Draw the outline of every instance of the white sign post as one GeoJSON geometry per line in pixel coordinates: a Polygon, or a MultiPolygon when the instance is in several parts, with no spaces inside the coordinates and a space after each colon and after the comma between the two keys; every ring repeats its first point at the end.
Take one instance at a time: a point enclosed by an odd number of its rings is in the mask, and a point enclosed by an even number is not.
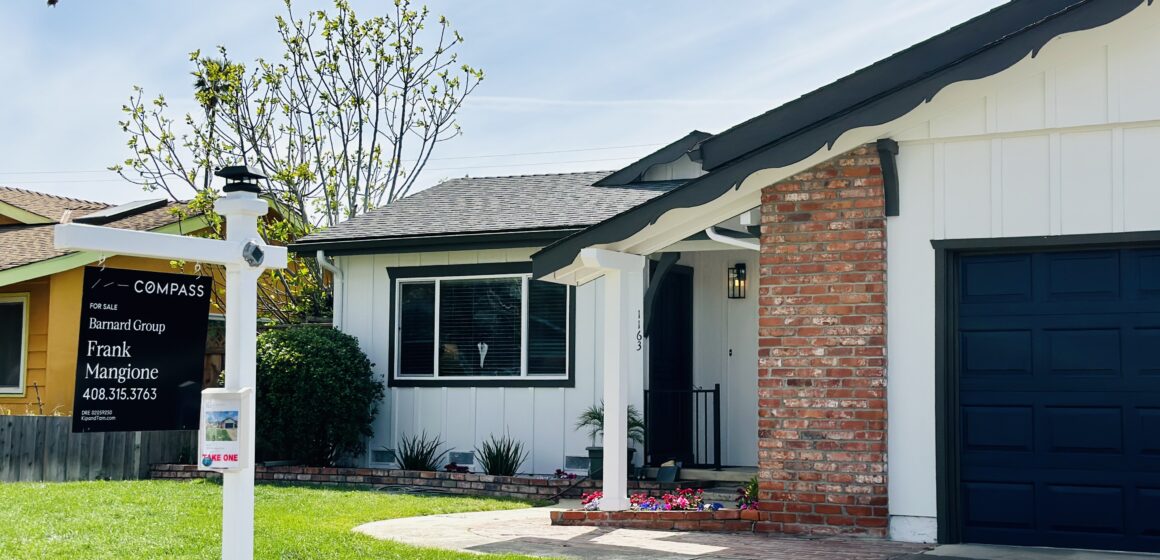
{"type": "MultiPolygon", "coordinates": [[[[267,245],[258,235],[257,220],[268,212],[269,204],[258,197],[259,189],[256,185],[240,181],[264,179],[262,175],[242,166],[222,168],[216,175],[235,181],[224,187],[225,196],[215,203],[215,209],[226,221],[226,240],[214,240],[76,224],[62,224],[55,227],[54,246],[61,250],[83,250],[122,255],[217,264],[226,268],[226,306],[225,390],[239,391],[256,386],[257,281],[264,270],[287,267],[287,248],[267,245]]],[[[253,556],[254,467],[251,463],[240,470],[223,473],[222,560],[250,560],[253,556]]],[[[238,427],[247,432],[239,438],[248,446],[243,452],[249,458],[254,456],[254,421],[238,427]]],[[[249,410],[256,410],[253,391],[245,391],[249,410]]]]}

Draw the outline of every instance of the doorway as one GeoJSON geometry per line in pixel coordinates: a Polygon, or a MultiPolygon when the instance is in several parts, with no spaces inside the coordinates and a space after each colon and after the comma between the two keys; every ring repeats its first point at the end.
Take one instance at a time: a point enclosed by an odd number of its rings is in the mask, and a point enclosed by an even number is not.
{"type": "Polygon", "coordinates": [[[674,264],[658,286],[653,306],[648,348],[648,391],[646,391],[645,418],[647,445],[646,464],[655,466],[669,460],[681,461],[686,466],[695,463],[693,437],[696,404],[693,397],[693,268],[674,264]]]}

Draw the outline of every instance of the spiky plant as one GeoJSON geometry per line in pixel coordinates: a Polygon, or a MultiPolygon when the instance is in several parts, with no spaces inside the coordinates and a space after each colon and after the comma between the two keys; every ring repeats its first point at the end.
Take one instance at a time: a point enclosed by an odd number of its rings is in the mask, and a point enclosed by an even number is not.
{"type": "Polygon", "coordinates": [[[477,459],[486,474],[497,476],[514,476],[527,458],[528,453],[524,448],[524,444],[505,435],[500,438],[492,435],[475,449],[477,459]]]}
{"type": "MultiPolygon", "coordinates": [[[[576,424],[576,429],[587,429],[591,437],[602,436],[604,431],[604,404],[601,400],[599,405],[593,404],[581,413],[576,424]]],[[[629,440],[640,444],[644,444],[645,426],[642,415],[634,406],[630,404],[627,411],[628,435],[629,440]]]]}
{"type": "Polygon", "coordinates": [[[421,434],[409,437],[403,434],[399,443],[396,455],[396,460],[400,468],[404,470],[427,471],[439,471],[439,465],[447,454],[447,450],[441,450],[444,442],[437,436],[428,436],[424,430],[421,434]]]}

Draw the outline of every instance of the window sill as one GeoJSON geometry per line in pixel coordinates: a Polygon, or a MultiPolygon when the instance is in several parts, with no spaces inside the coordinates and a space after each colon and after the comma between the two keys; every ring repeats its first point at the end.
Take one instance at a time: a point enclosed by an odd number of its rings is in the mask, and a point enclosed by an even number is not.
{"type": "Polygon", "coordinates": [[[570,377],[566,378],[554,377],[541,379],[533,377],[525,377],[459,378],[390,378],[387,386],[394,387],[534,387],[570,388],[575,386],[574,378],[570,377]]]}

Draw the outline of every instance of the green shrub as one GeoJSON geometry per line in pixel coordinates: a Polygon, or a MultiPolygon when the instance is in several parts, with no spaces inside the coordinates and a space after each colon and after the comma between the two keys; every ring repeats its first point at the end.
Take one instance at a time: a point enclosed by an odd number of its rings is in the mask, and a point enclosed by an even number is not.
{"type": "Polygon", "coordinates": [[[396,453],[396,461],[401,469],[405,470],[426,471],[436,471],[440,469],[440,464],[448,451],[439,449],[443,446],[443,441],[437,436],[428,437],[424,430],[420,435],[408,436],[402,434],[396,453]]]}
{"type": "Polygon", "coordinates": [[[486,474],[496,476],[514,476],[529,455],[524,449],[523,443],[515,440],[506,435],[498,439],[493,435],[475,450],[478,461],[486,474]]]}
{"type": "Polygon", "coordinates": [[[331,328],[314,326],[295,326],[290,328],[268,330],[259,334],[257,344],[257,427],[256,453],[258,461],[279,460],[295,460],[313,466],[331,466],[345,456],[356,455],[365,451],[365,440],[372,435],[371,424],[376,413],[376,403],[383,398],[383,386],[371,370],[372,365],[359,347],[356,338],[331,328]]]}

